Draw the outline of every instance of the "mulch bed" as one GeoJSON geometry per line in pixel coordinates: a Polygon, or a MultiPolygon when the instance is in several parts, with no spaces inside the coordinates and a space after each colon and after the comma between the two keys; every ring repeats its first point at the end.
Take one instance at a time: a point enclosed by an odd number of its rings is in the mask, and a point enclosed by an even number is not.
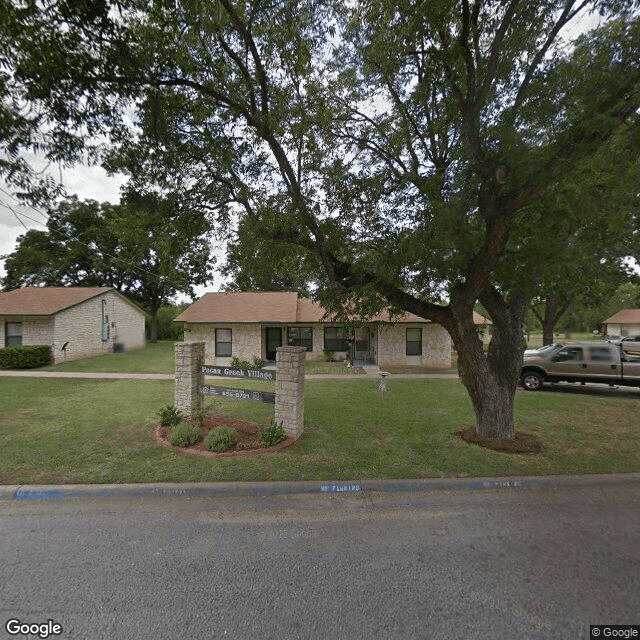
{"type": "Polygon", "coordinates": [[[474,444],[499,452],[518,454],[532,455],[541,453],[543,449],[543,443],[539,438],[533,435],[520,432],[516,432],[514,439],[506,438],[490,438],[476,433],[474,428],[468,428],[454,433],[467,443],[474,444]]]}
{"type": "Polygon", "coordinates": [[[201,432],[202,438],[197,444],[186,447],[178,447],[171,445],[168,439],[170,427],[157,426],[154,431],[154,436],[157,443],[174,451],[210,458],[241,456],[249,456],[258,454],[275,452],[294,443],[296,438],[289,437],[277,444],[267,448],[261,447],[259,429],[256,424],[246,421],[232,418],[216,416],[206,416],[201,432]],[[238,434],[238,443],[226,452],[220,453],[209,451],[204,447],[204,439],[212,429],[221,426],[226,426],[234,428],[238,434]]]}

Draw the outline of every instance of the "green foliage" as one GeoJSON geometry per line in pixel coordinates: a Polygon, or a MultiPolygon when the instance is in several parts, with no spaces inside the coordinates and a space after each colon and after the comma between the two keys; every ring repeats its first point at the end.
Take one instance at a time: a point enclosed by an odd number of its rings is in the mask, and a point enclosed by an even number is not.
{"type": "Polygon", "coordinates": [[[238,440],[238,436],[236,430],[230,427],[218,427],[211,430],[204,440],[204,446],[208,451],[222,452],[229,450],[238,440]]]}
{"type": "Polygon", "coordinates": [[[193,406],[191,412],[192,420],[200,429],[203,426],[206,415],[206,410],[202,407],[193,406]]]}
{"type": "Polygon", "coordinates": [[[173,427],[177,425],[182,421],[184,417],[182,413],[173,405],[167,405],[159,411],[159,418],[161,426],[168,426],[173,427]]]}
{"type": "MultiPolygon", "coordinates": [[[[183,340],[184,334],[183,324],[172,322],[187,306],[187,304],[173,305],[162,305],[157,312],[157,340],[169,340],[179,342],[183,340]]],[[[146,319],[145,325],[147,337],[151,335],[151,317],[146,319]]],[[[151,309],[147,307],[144,309],[150,313],[151,309]]]]}
{"type": "Polygon", "coordinates": [[[6,258],[6,275],[1,284],[6,290],[26,286],[112,286],[150,311],[149,337],[154,343],[158,336],[158,325],[162,317],[162,332],[169,340],[180,337],[181,327],[171,322],[181,307],[161,307],[179,292],[194,296],[193,287],[207,283],[212,273],[211,247],[209,240],[211,225],[203,214],[184,207],[174,196],[161,197],[128,189],[120,205],[79,200],[73,197],[50,209],[46,231],[29,231],[18,239],[17,249],[6,258]]]}
{"type": "MultiPolygon", "coordinates": [[[[129,172],[140,195],[124,200],[132,207],[119,226],[131,244],[131,259],[160,283],[176,280],[171,238],[150,250],[147,240],[189,202],[194,216],[180,217],[177,234],[183,239],[189,221],[209,213],[227,230],[233,229],[241,246],[231,257],[230,272],[243,271],[242,285],[308,287],[308,274],[320,285],[321,302],[335,314],[373,315],[385,308],[412,312],[446,327],[465,363],[465,382],[479,410],[488,394],[505,399],[481,428],[503,432],[498,425],[515,390],[522,344],[519,326],[540,281],[539,260],[548,255],[551,274],[543,280],[556,286],[555,272],[568,260],[561,248],[567,232],[579,239],[581,229],[598,218],[591,209],[579,216],[594,187],[606,194],[610,184],[591,181],[607,164],[597,153],[610,140],[638,132],[640,19],[634,3],[586,1],[393,3],[383,0],[360,3],[329,3],[295,0],[277,5],[261,2],[192,4],[162,0],[148,4],[123,0],[114,12],[106,2],[88,12],[82,3],[21,3],[18,10],[8,2],[1,42],[6,78],[0,85],[1,104],[27,103],[21,114],[33,113],[50,140],[49,158],[67,160],[81,156],[87,137],[107,133],[117,146],[105,161],[109,169],[129,172]],[[473,328],[472,307],[480,299],[495,325],[493,347],[486,358],[473,328]],[[599,27],[577,36],[588,15],[600,9],[599,27]],[[125,105],[136,104],[139,129],[131,136],[125,105]],[[580,194],[570,228],[563,223],[574,195],[580,194]],[[174,193],[169,204],[149,193],[174,193]]],[[[35,125],[27,115],[10,114],[11,135],[0,136],[11,157],[30,144],[35,125]]],[[[165,299],[160,286],[149,293],[153,310],[165,299]]],[[[636,158],[633,153],[619,155],[625,163],[636,158]]]]}
{"type": "Polygon", "coordinates": [[[332,351],[327,349],[323,349],[324,357],[326,362],[333,362],[335,359],[336,354],[332,351]]]}
{"type": "Polygon", "coordinates": [[[50,345],[15,345],[0,349],[0,368],[21,369],[32,369],[50,364],[54,360],[50,345]]]}
{"type": "Polygon", "coordinates": [[[273,418],[268,426],[260,429],[260,436],[263,447],[269,447],[279,443],[286,438],[282,423],[277,424],[273,418]]]}
{"type": "Polygon", "coordinates": [[[251,362],[246,359],[242,359],[235,356],[232,357],[231,366],[233,367],[245,369],[260,369],[264,367],[265,361],[257,356],[254,355],[251,362]]]}
{"type": "Polygon", "coordinates": [[[198,443],[201,438],[201,432],[199,428],[185,421],[172,428],[169,434],[169,440],[172,445],[180,447],[186,447],[198,443]]]}

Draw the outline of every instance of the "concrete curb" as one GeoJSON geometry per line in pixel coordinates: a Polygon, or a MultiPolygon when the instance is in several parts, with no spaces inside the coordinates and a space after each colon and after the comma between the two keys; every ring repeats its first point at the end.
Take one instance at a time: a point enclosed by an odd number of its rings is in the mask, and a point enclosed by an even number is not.
{"type": "Polygon", "coordinates": [[[26,501],[138,497],[228,497],[307,494],[349,494],[383,492],[448,491],[543,490],[552,490],[562,488],[592,486],[596,488],[603,485],[640,483],[640,473],[573,476],[540,476],[489,478],[460,478],[404,479],[393,480],[381,479],[344,481],[260,482],[157,483],[153,484],[39,485],[0,485],[0,500],[17,502],[26,501]]]}

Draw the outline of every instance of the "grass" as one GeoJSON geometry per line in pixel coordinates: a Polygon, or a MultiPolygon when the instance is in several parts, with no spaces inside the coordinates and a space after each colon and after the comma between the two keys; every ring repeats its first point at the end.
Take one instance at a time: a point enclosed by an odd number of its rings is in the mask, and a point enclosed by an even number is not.
{"type": "MultiPolygon", "coordinates": [[[[543,438],[546,450],[538,456],[515,456],[486,450],[460,441],[453,432],[473,424],[473,412],[466,392],[458,380],[388,380],[386,394],[377,391],[377,380],[345,379],[309,380],[305,383],[305,434],[296,444],[278,453],[249,457],[210,460],[172,452],[156,445],[152,437],[159,409],[174,400],[172,381],[143,381],[0,378],[0,448],[2,452],[0,484],[50,483],[96,483],[243,480],[316,480],[377,478],[573,474],[640,471],[640,439],[637,432],[637,417],[640,413],[640,392],[623,397],[592,396],[559,392],[517,393],[516,418],[518,428],[543,438]]],[[[212,413],[263,422],[273,417],[273,405],[222,399],[209,399],[212,413]]],[[[266,389],[264,382],[234,381],[234,385],[266,389]]]]}
{"type": "Polygon", "coordinates": [[[175,362],[174,341],[159,341],[155,344],[147,343],[145,347],[124,352],[84,358],[69,361],[65,363],[43,367],[42,370],[60,371],[109,373],[113,372],[124,373],[173,373],[175,369],[175,362]]]}
{"type": "Polygon", "coordinates": [[[436,373],[444,374],[457,373],[457,356],[452,353],[452,365],[450,368],[400,365],[385,365],[380,368],[392,374],[429,374],[436,373]]]}
{"type": "Polygon", "coordinates": [[[305,374],[323,374],[346,375],[365,374],[364,370],[360,367],[356,366],[348,367],[345,363],[339,362],[306,361],[305,364],[305,374]]]}

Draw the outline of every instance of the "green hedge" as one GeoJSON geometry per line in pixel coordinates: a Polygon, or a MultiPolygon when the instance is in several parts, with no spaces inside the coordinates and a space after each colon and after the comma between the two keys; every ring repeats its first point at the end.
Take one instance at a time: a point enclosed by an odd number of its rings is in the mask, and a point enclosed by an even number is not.
{"type": "Polygon", "coordinates": [[[4,347],[0,349],[0,368],[21,369],[29,369],[47,365],[53,361],[52,351],[50,345],[35,345],[31,346],[23,345],[4,347]]]}

